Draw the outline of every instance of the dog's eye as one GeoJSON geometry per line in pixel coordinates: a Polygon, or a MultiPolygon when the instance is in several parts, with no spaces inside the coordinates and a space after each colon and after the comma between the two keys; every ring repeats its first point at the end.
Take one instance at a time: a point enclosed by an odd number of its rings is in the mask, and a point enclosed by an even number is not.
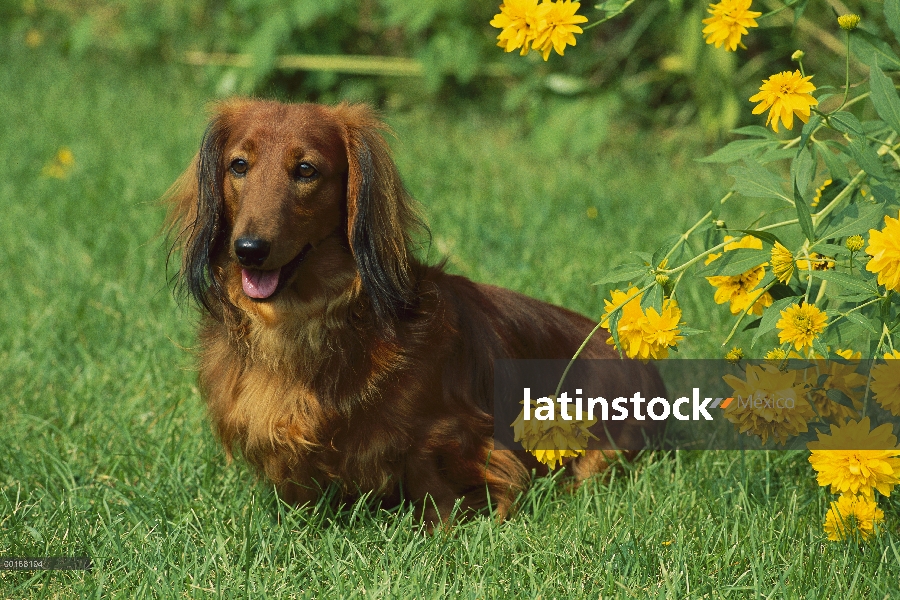
{"type": "Polygon", "coordinates": [[[237,176],[243,176],[247,171],[249,166],[247,161],[239,158],[232,161],[229,167],[233,174],[237,176]]]}
{"type": "Polygon", "coordinates": [[[294,174],[295,179],[302,180],[310,180],[314,178],[318,175],[318,171],[310,163],[302,162],[295,167],[294,174]]]}

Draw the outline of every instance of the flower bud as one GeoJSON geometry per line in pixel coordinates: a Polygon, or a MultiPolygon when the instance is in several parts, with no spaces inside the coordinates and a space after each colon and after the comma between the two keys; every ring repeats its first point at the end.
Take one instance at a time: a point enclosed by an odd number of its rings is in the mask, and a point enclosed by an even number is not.
{"type": "Polygon", "coordinates": [[[863,248],[864,244],[864,240],[861,235],[853,235],[848,238],[845,243],[847,249],[853,252],[858,252],[863,248]]]}
{"type": "Polygon", "coordinates": [[[837,21],[839,25],[843,30],[847,31],[851,31],[857,28],[860,22],[861,18],[859,15],[853,14],[846,14],[838,17],[837,21]]]}
{"type": "Polygon", "coordinates": [[[799,61],[802,60],[805,55],[805,53],[801,50],[796,50],[791,56],[791,60],[795,61],[799,61]]]}

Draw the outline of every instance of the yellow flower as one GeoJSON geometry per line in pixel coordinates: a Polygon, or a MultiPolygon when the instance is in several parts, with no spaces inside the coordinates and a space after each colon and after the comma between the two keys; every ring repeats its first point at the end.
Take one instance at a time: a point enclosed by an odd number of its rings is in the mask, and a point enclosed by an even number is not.
{"type": "Polygon", "coordinates": [[[48,162],[42,169],[42,174],[45,176],[59,179],[63,179],[67,176],[75,161],[74,155],[70,149],[66,147],[62,147],[57,153],[52,161],[48,162]]]}
{"type": "MultiPolygon", "coordinates": [[[[608,318],[619,306],[623,306],[617,326],[617,332],[621,348],[629,358],[639,358],[645,361],[651,358],[660,359],[668,357],[668,347],[674,347],[683,337],[679,335],[679,321],[682,314],[675,300],[669,299],[664,300],[661,314],[650,306],[645,313],[640,305],[642,294],[638,294],[638,288],[632,286],[626,293],[615,289],[611,293],[612,300],[604,300],[606,311],[601,320],[605,329],[610,330],[608,318]],[[626,298],[636,293],[634,298],[625,303],[626,298]]],[[[610,336],[606,343],[613,346],[615,341],[610,336]]]]}
{"type": "Polygon", "coordinates": [[[900,358],[900,351],[895,350],[884,355],[886,363],[873,368],[871,372],[872,381],[870,386],[875,398],[882,407],[896,416],[900,416],[900,363],[894,361],[900,358]]]}
{"type": "Polygon", "coordinates": [[[43,40],[43,35],[39,30],[35,29],[30,29],[27,33],[25,37],[25,44],[30,48],[35,48],[41,44],[43,40]]]}
{"type": "Polygon", "coordinates": [[[778,132],[778,124],[779,118],[788,130],[793,129],[793,119],[795,115],[804,123],[808,122],[810,114],[810,107],[818,104],[817,100],[809,94],[817,88],[809,81],[812,76],[803,77],[798,69],[793,72],[786,71],[775,74],[768,79],[764,80],[759,93],[751,97],[750,102],[760,102],[753,110],[753,114],[759,114],[770,108],[766,125],[772,124],[773,131],[778,132]]]}
{"type": "Polygon", "coordinates": [[[837,501],[831,502],[823,528],[830,541],[839,541],[845,539],[868,539],[875,531],[875,525],[884,522],[884,514],[872,499],[849,494],[842,494],[837,501]]]}
{"type": "Polygon", "coordinates": [[[808,431],[807,422],[816,415],[804,396],[805,384],[799,380],[797,371],[782,372],[772,365],[748,365],[745,371],[746,381],[729,374],[722,377],[734,390],[735,398],[724,411],[724,416],[737,426],[739,433],[757,434],[765,445],[770,436],[783,445],[789,437],[808,431]]]}
{"type": "Polygon", "coordinates": [[[865,244],[864,240],[861,235],[856,234],[847,238],[845,245],[850,252],[857,252],[862,249],[865,244]]]}
{"type": "Polygon", "coordinates": [[[559,55],[563,55],[566,45],[576,45],[576,39],[574,34],[584,32],[577,24],[587,22],[587,18],[581,15],[575,15],[581,4],[570,0],[559,0],[553,3],[545,1],[540,5],[541,13],[541,20],[539,24],[539,28],[532,46],[535,50],[541,52],[543,59],[548,60],[551,50],[555,50],[559,55]]]}
{"type": "Polygon", "coordinates": [[[819,271],[823,271],[833,269],[835,264],[834,259],[814,252],[809,254],[809,259],[798,259],[796,264],[799,271],[809,271],[810,267],[810,263],[812,263],[812,270],[819,271]]]}
{"type": "Polygon", "coordinates": [[[778,364],[784,361],[787,357],[786,351],[780,348],[774,348],[766,353],[764,358],[768,361],[773,363],[778,364]]]}
{"type": "Polygon", "coordinates": [[[864,251],[872,257],[866,266],[867,270],[877,274],[878,285],[884,285],[888,290],[900,291],[900,220],[885,216],[885,226],[883,230],[869,230],[869,245],[864,251]]]}
{"type": "Polygon", "coordinates": [[[784,284],[788,284],[792,276],[794,269],[794,265],[793,254],[784,246],[780,242],[776,242],[771,251],[771,262],[774,274],[777,280],[784,284]]]}
{"type": "Polygon", "coordinates": [[[800,350],[812,346],[813,340],[827,327],[827,318],[824,312],[819,309],[814,305],[808,304],[794,304],[780,312],[781,319],[775,324],[779,330],[779,340],[780,344],[793,343],[796,350],[800,350]]]}
{"type": "Polygon", "coordinates": [[[557,464],[562,465],[565,458],[583,455],[591,438],[597,439],[588,429],[598,421],[595,419],[578,421],[574,419],[570,421],[561,418],[550,420],[537,420],[533,415],[527,422],[524,418],[524,407],[512,425],[514,432],[514,441],[521,443],[524,449],[530,452],[541,462],[553,469],[557,464]]]}
{"type": "Polygon", "coordinates": [[[812,453],[808,460],[817,472],[817,480],[820,486],[830,486],[831,493],[843,493],[860,494],[871,499],[875,488],[884,496],[889,496],[894,486],[900,483],[900,450],[897,446],[897,438],[891,433],[892,427],[890,423],[886,423],[870,431],[869,416],[859,421],[850,420],[842,426],[830,425],[831,435],[818,432],[818,441],[807,444],[812,453]]]}
{"type": "Polygon", "coordinates": [[[503,47],[507,53],[521,47],[520,55],[525,55],[529,52],[531,44],[536,36],[538,21],[538,7],[537,0],[507,0],[500,5],[500,12],[490,21],[490,25],[502,30],[498,37],[498,46],[503,47]]]}
{"type": "Polygon", "coordinates": [[[725,360],[730,363],[735,364],[739,362],[744,357],[744,353],[742,349],[738,347],[734,347],[724,355],[725,360]]]}
{"type": "Polygon", "coordinates": [[[854,14],[846,14],[838,17],[837,20],[839,25],[843,30],[847,31],[851,31],[857,28],[861,20],[861,16],[854,14]]]}
{"type": "Polygon", "coordinates": [[[587,17],[575,14],[580,7],[580,3],[569,0],[544,1],[539,5],[536,0],[505,0],[500,7],[500,12],[489,22],[492,26],[501,29],[498,39],[498,46],[503,47],[507,53],[520,48],[520,55],[527,55],[532,49],[541,53],[545,61],[549,58],[551,51],[555,49],[558,54],[563,55],[566,45],[576,45],[575,34],[584,32],[577,24],[587,22],[587,17]]]}
{"type": "MultiPolygon", "coordinates": [[[[717,304],[730,303],[730,310],[732,314],[738,314],[743,311],[757,315],[761,315],[764,309],[772,304],[773,300],[770,294],[757,287],[765,275],[765,267],[768,263],[763,263],[739,275],[733,276],[716,276],[706,277],[709,283],[717,288],[714,298],[717,304]]],[[[739,240],[725,245],[725,252],[741,248],[762,249],[762,241],[752,236],[745,236],[739,240]]],[[[719,253],[710,255],[704,263],[708,265],[723,254],[719,253]]],[[[735,239],[730,236],[726,236],[725,241],[735,239]]]]}
{"type": "Polygon", "coordinates": [[[818,187],[815,195],[811,203],[811,207],[817,207],[821,201],[822,195],[826,188],[834,182],[830,179],[828,179],[823,182],[822,186],[818,187]]]}
{"type": "Polygon", "coordinates": [[[708,11],[712,16],[701,21],[707,26],[702,30],[707,44],[714,44],[718,49],[724,42],[726,50],[734,52],[741,43],[741,36],[749,33],[747,28],[759,26],[754,19],[763,13],[749,10],[752,4],[751,0],[722,0],[718,3],[709,5],[708,11]]]}

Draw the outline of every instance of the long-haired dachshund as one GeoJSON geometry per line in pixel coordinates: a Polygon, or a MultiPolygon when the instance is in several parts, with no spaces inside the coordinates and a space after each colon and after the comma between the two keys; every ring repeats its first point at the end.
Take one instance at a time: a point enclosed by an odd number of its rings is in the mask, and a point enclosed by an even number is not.
{"type": "MultiPolygon", "coordinates": [[[[179,280],[201,307],[199,381],[211,418],[229,456],[236,443],[244,457],[273,481],[285,502],[299,504],[314,500],[329,483],[337,483],[348,496],[371,491],[389,501],[412,500],[431,525],[447,518],[458,500],[464,510],[492,507],[502,519],[539,464],[527,453],[493,449],[493,360],[505,358],[570,358],[595,325],[585,317],[514,292],[445,273],[440,266],[426,266],[412,254],[412,234],[420,222],[380,132],[385,129],[367,106],[342,104],[335,107],[235,99],[217,106],[194,163],[170,191],[171,223],[182,258],[179,280]]],[[[623,360],[605,375],[611,384],[624,382],[651,395],[663,388],[653,368],[623,360]]],[[[567,463],[577,482],[605,468],[608,456],[600,449],[567,463]]],[[[581,354],[585,358],[613,358],[615,353],[598,334],[581,354]]]]}

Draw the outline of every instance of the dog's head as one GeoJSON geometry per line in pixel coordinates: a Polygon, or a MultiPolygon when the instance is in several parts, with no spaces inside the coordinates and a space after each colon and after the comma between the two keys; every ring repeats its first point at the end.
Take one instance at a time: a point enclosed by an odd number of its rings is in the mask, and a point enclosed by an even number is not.
{"type": "Polygon", "coordinates": [[[228,307],[275,314],[283,303],[309,300],[345,287],[366,295],[377,318],[387,325],[413,302],[414,288],[410,270],[410,231],[418,222],[412,202],[406,193],[381,132],[385,128],[366,106],[342,104],[336,107],[308,104],[291,105],[267,101],[237,100],[219,105],[207,129],[197,158],[170,193],[170,221],[182,254],[180,280],[186,290],[212,315],[220,317],[228,307]]]}

